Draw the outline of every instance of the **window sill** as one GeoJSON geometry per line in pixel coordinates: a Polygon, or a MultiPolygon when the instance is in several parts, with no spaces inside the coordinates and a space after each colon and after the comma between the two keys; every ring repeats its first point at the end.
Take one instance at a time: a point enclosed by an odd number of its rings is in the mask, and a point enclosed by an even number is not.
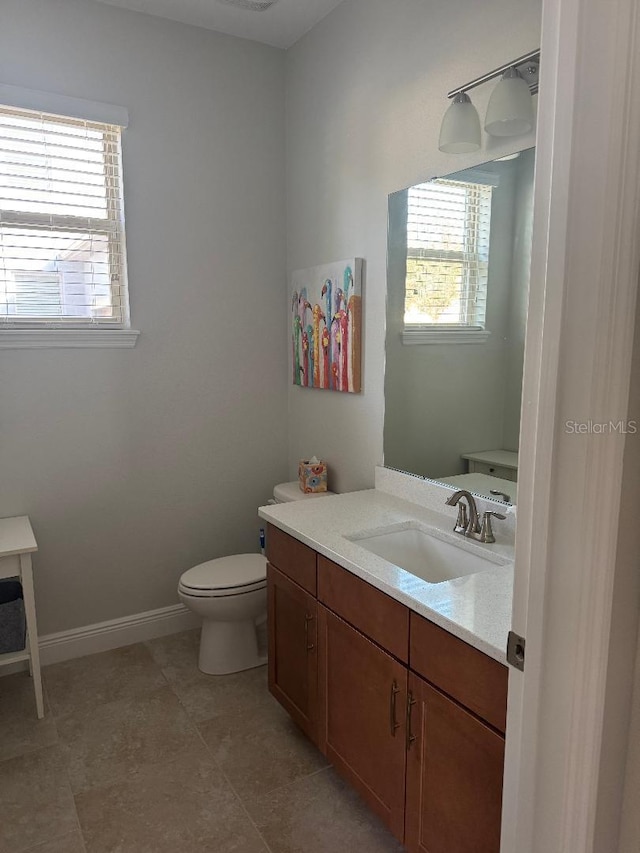
{"type": "Polygon", "coordinates": [[[125,329],[85,328],[87,329],[0,329],[0,349],[51,348],[133,348],[140,333],[137,329],[125,329]]]}
{"type": "Polygon", "coordinates": [[[491,335],[490,331],[478,329],[445,329],[405,328],[402,333],[402,341],[404,345],[452,344],[481,344],[486,342],[491,335]]]}

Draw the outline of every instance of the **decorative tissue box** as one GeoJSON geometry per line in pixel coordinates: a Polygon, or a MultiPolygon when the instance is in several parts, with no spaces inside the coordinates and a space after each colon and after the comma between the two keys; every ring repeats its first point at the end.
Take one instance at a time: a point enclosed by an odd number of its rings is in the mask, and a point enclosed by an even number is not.
{"type": "Polygon", "coordinates": [[[327,464],[320,460],[318,461],[314,460],[300,460],[298,468],[298,474],[300,489],[305,493],[327,492],[327,464]]]}

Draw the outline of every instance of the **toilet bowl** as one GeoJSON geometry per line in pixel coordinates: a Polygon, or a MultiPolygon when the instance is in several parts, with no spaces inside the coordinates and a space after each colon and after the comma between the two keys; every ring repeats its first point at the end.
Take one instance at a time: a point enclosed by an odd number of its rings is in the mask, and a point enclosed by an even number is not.
{"type": "MultiPolygon", "coordinates": [[[[256,553],[234,555],[211,560],[189,569],[181,576],[178,587],[178,596],[183,604],[203,619],[198,666],[203,673],[214,675],[224,675],[260,666],[267,662],[266,656],[259,653],[256,627],[266,619],[267,604],[266,557],[256,553]]],[[[297,482],[277,485],[274,489],[272,504],[326,496],[332,493],[303,494],[297,482]]]]}
{"type": "Polygon", "coordinates": [[[239,671],[263,665],[267,658],[259,654],[256,627],[257,620],[265,614],[267,604],[266,581],[266,558],[259,554],[241,554],[208,561],[190,569],[182,575],[178,588],[178,595],[183,604],[203,619],[200,646],[199,669],[207,674],[220,675],[239,671]]]}

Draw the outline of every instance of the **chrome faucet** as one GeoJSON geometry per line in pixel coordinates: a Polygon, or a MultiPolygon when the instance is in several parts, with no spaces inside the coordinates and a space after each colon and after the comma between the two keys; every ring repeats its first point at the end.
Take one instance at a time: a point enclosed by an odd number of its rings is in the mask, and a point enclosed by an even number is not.
{"type": "Polygon", "coordinates": [[[476,503],[472,494],[465,490],[458,490],[446,500],[446,505],[453,506],[458,506],[458,515],[456,523],[454,527],[454,531],[467,536],[480,532],[480,528],[476,503]],[[466,499],[466,505],[460,501],[466,499]]]}
{"type": "Polygon", "coordinates": [[[493,511],[482,512],[482,518],[480,522],[476,503],[472,494],[466,490],[458,490],[446,500],[446,505],[453,506],[458,506],[458,515],[453,531],[470,538],[485,543],[495,543],[495,538],[492,528],[492,517],[504,520],[506,516],[493,511]],[[462,502],[463,498],[467,503],[462,502]]]}

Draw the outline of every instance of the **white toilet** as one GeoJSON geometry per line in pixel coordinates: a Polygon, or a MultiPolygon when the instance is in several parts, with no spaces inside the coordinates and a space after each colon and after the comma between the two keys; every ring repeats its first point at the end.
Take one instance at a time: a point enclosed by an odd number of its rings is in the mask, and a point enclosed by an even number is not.
{"type": "MultiPolygon", "coordinates": [[[[266,664],[266,657],[259,654],[256,627],[265,620],[267,607],[266,576],[266,557],[253,553],[228,556],[208,561],[189,569],[181,576],[178,587],[178,595],[183,604],[203,618],[199,659],[199,670],[212,675],[224,675],[266,664]]],[[[332,494],[331,492],[303,494],[297,482],[276,485],[270,504],[319,498],[332,494]]]]}

